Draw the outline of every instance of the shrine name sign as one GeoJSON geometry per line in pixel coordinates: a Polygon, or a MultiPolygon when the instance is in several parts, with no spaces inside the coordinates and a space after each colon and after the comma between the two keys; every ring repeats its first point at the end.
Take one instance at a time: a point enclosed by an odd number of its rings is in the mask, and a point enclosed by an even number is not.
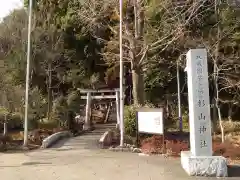
{"type": "Polygon", "coordinates": [[[209,93],[208,76],[207,57],[207,53],[206,49],[193,49],[188,51],[187,56],[187,62],[188,84],[188,93],[190,128],[190,139],[191,151],[192,155],[197,156],[212,156],[212,144],[211,125],[210,112],[209,93]]]}
{"type": "Polygon", "coordinates": [[[212,149],[212,142],[211,125],[210,112],[209,91],[208,76],[208,72],[207,49],[190,49],[186,55],[187,61],[187,65],[186,69],[188,78],[188,92],[189,114],[190,136],[190,145],[191,151],[181,151],[181,164],[183,168],[189,175],[194,176],[206,176],[227,177],[228,175],[227,159],[221,156],[213,156],[212,149]]]}
{"type": "Polygon", "coordinates": [[[142,108],[137,111],[137,124],[138,132],[140,133],[157,134],[164,134],[164,130],[163,115],[163,109],[161,108],[142,108]]]}

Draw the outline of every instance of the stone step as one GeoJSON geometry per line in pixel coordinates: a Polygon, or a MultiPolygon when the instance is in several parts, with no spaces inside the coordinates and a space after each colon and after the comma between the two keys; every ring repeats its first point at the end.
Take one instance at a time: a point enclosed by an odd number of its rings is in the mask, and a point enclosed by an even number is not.
{"type": "Polygon", "coordinates": [[[95,128],[93,131],[87,132],[81,135],[67,139],[59,141],[60,142],[53,146],[53,148],[70,148],[79,149],[98,148],[99,144],[99,142],[98,144],[100,138],[107,130],[111,129],[115,129],[116,125],[116,122],[110,122],[106,124],[95,124],[95,128]]]}

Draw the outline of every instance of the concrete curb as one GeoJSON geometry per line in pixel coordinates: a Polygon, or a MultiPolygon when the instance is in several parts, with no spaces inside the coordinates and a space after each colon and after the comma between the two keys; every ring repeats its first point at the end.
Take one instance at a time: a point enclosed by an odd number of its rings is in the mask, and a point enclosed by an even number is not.
{"type": "Polygon", "coordinates": [[[70,137],[73,135],[68,131],[61,131],[63,132],[58,132],[51,135],[44,139],[42,142],[41,148],[43,149],[48,148],[62,138],[70,137]]]}
{"type": "Polygon", "coordinates": [[[123,147],[119,146],[113,147],[115,146],[113,146],[108,149],[115,152],[127,152],[138,153],[142,153],[142,150],[141,149],[136,147],[135,145],[131,144],[124,143],[123,147]]]}

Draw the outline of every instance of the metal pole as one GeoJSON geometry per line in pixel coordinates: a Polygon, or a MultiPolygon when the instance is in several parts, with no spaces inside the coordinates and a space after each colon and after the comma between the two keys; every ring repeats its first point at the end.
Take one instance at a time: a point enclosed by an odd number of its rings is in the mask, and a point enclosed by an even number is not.
{"type": "Polygon", "coordinates": [[[120,92],[116,91],[116,109],[117,119],[117,123],[116,128],[119,129],[120,125],[120,120],[119,113],[120,115],[119,110],[119,93],[120,92]]]}
{"type": "Polygon", "coordinates": [[[181,94],[180,89],[180,82],[179,67],[179,60],[177,60],[177,81],[178,95],[178,109],[179,123],[179,127],[180,131],[184,130],[182,128],[182,119],[181,104],[181,97],[180,92],[181,94]]]}
{"type": "Polygon", "coordinates": [[[123,115],[124,111],[124,105],[123,88],[123,57],[122,36],[123,32],[122,31],[123,13],[123,0],[119,0],[119,7],[120,19],[119,36],[120,60],[120,135],[121,133],[120,140],[120,146],[123,147],[124,143],[124,119],[123,115]]]}
{"type": "Polygon", "coordinates": [[[25,99],[25,108],[24,125],[24,142],[23,146],[25,146],[25,148],[28,144],[28,106],[29,88],[29,77],[30,65],[31,47],[31,33],[32,15],[32,7],[33,1],[31,0],[29,0],[29,14],[28,31],[28,37],[27,54],[27,59],[26,76],[26,82],[25,99]]]}

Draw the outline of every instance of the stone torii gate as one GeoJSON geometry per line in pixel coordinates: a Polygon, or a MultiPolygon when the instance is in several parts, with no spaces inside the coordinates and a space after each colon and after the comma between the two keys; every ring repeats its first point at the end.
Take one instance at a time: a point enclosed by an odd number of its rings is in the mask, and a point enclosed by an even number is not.
{"type": "Polygon", "coordinates": [[[118,128],[120,124],[120,119],[119,110],[120,112],[119,99],[120,90],[119,88],[115,89],[102,89],[98,90],[88,89],[80,89],[79,87],[78,91],[79,91],[81,95],[81,99],[86,99],[86,107],[85,120],[83,129],[86,130],[90,130],[91,126],[91,104],[93,99],[97,99],[101,100],[106,99],[115,99],[116,105],[116,111],[117,121],[116,128],[118,128]]]}

